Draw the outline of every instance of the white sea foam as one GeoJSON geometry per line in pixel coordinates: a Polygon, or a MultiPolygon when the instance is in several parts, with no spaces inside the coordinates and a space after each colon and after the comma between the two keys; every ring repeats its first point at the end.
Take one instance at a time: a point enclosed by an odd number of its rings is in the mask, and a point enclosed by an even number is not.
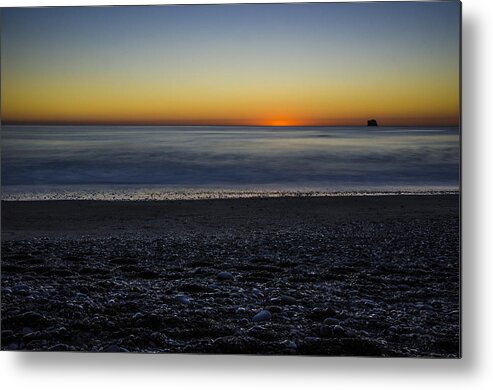
{"type": "Polygon", "coordinates": [[[22,186],[12,187],[2,188],[2,201],[31,201],[54,200],[92,200],[115,201],[147,201],[170,200],[196,200],[219,199],[264,198],[295,197],[330,197],[363,196],[415,195],[432,195],[455,194],[459,193],[459,189],[450,187],[432,188],[412,188],[359,189],[350,190],[310,189],[282,189],[278,190],[266,188],[252,189],[245,188],[241,189],[199,188],[195,189],[189,188],[160,188],[156,187],[144,188],[139,188],[124,186],[115,187],[81,188],[60,187],[56,188],[26,188],[22,186]]]}

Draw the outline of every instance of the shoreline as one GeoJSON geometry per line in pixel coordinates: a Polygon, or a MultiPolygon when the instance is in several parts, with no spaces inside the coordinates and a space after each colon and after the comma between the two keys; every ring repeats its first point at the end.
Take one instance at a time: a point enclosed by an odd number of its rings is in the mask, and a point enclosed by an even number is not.
{"type": "Polygon", "coordinates": [[[66,200],[2,201],[2,240],[9,237],[54,236],[121,236],[158,237],[163,234],[222,234],[229,231],[247,232],[251,229],[256,229],[266,234],[272,233],[273,229],[290,230],[301,224],[315,230],[320,226],[336,227],[337,223],[345,223],[349,221],[368,222],[379,220],[410,218],[425,218],[429,215],[444,214],[459,217],[460,194],[407,194],[405,195],[387,195],[296,197],[264,197],[209,199],[129,200],[66,200]]]}
{"type": "Polygon", "coordinates": [[[165,201],[178,200],[182,201],[189,200],[218,200],[287,198],[309,198],[332,197],[366,197],[389,196],[424,196],[461,195],[461,189],[439,190],[423,189],[425,190],[403,190],[339,191],[266,191],[244,190],[235,191],[223,190],[209,190],[153,191],[149,190],[139,191],[126,190],[86,191],[44,192],[22,192],[6,194],[2,194],[1,202],[32,201],[61,201],[65,200],[82,201],[165,201]]]}

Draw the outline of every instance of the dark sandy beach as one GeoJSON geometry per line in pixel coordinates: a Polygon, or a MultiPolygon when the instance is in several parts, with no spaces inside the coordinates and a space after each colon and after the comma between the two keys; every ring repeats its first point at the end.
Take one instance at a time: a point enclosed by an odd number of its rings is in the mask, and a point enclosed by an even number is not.
{"type": "Polygon", "coordinates": [[[377,196],[136,202],[72,201],[2,202],[2,350],[44,350],[282,354],[460,357],[459,272],[459,195],[408,196],[377,196]]]}

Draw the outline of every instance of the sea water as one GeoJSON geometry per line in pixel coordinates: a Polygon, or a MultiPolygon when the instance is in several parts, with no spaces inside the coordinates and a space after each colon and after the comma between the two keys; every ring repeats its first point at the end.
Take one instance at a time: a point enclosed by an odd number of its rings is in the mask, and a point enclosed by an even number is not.
{"type": "Polygon", "coordinates": [[[390,193],[401,192],[424,193],[439,191],[458,191],[460,180],[460,131],[458,127],[278,127],[198,126],[1,126],[1,161],[2,199],[146,199],[203,198],[248,196],[323,195],[357,193],[390,193]]]}

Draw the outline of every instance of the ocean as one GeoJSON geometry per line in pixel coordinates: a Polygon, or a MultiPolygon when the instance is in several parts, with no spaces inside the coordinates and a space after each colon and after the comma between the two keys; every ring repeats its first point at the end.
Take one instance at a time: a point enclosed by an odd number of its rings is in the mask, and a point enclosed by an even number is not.
{"type": "Polygon", "coordinates": [[[153,199],[317,194],[386,193],[404,192],[419,193],[458,191],[460,180],[460,131],[458,127],[298,127],[182,126],[1,126],[1,161],[2,199],[153,199]]]}

